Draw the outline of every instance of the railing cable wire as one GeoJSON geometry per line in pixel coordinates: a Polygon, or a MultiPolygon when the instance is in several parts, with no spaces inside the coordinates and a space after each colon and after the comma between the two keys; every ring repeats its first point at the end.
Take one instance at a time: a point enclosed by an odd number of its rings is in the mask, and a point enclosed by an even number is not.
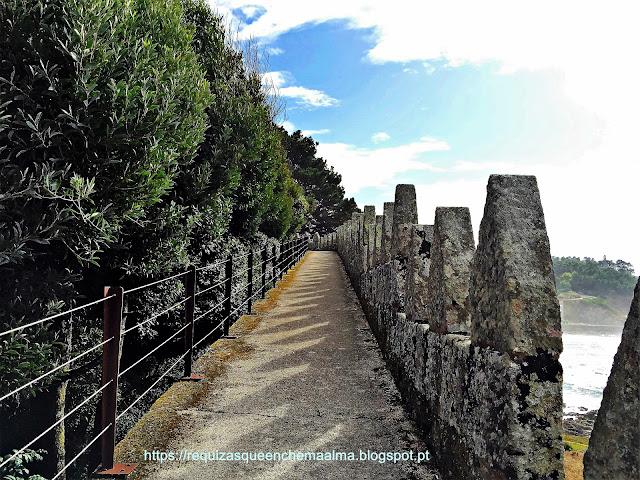
{"type": "Polygon", "coordinates": [[[137,403],[150,391],[182,360],[189,352],[186,352],[180,356],[177,361],[168,368],[155,382],[132,403],[122,412],[116,417],[116,421],[118,420],[137,403]]]}
{"type": "Polygon", "coordinates": [[[85,446],[72,460],[63,467],[63,469],[58,472],[51,480],[55,480],[61,476],[66,470],[70,466],[84,453],[89,449],[91,445],[97,441],[112,425],[111,423],[101,431],[97,436],[92,439],[90,443],[85,446]]]}
{"type": "Polygon", "coordinates": [[[115,337],[112,337],[96,345],[88,350],[74,357],[68,361],[54,368],[48,372],[25,384],[13,391],[0,398],[0,402],[27,387],[35,383],[45,377],[53,373],[83,357],[94,350],[102,346],[111,341],[115,337]]]}
{"type": "Polygon", "coordinates": [[[170,307],[162,312],[159,313],[125,330],[121,333],[121,337],[133,330],[142,326],[143,325],[148,323],[165,314],[180,305],[186,302],[188,299],[185,298],[170,307]]]}
{"type": "Polygon", "coordinates": [[[170,337],[162,343],[149,352],[134,363],[122,371],[118,374],[118,378],[119,378],[147,358],[152,354],[165,345],[183,331],[191,325],[185,325],[177,331],[170,337]]]}
{"type": "Polygon", "coordinates": [[[182,272],[172,276],[159,280],[137,287],[127,290],[123,292],[123,295],[130,293],[162,283],[181,276],[184,276],[186,272],[182,272]]]}
{"type": "Polygon", "coordinates": [[[68,314],[85,308],[102,302],[106,300],[115,296],[116,295],[111,295],[81,306],[76,307],[72,309],[62,312],[28,324],[20,326],[4,332],[0,333],[0,337],[16,331],[48,321],[66,314],[68,314]]]}
{"type": "Polygon", "coordinates": [[[110,379],[106,384],[96,391],[75,407],[58,420],[46,430],[37,437],[17,451],[12,455],[5,460],[0,464],[0,469],[15,457],[17,456],[49,432],[55,427],[78,410],[90,400],[104,390],[108,386],[113,382],[110,379]]]}
{"type": "Polygon", "coordinates": [[[203,294],[225,283],[226,279],[224,279],[219,282],[203,290],[196,292],[195,295],[196,296],[203,294]]]}

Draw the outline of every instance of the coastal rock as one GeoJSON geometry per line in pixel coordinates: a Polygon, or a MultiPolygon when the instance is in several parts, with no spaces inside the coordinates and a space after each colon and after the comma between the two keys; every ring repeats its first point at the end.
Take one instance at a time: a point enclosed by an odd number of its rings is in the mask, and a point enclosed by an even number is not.
{"type": "Polygon", "coordinates": [[[590,438],[598,411],[599,410],[592,410],[585,413],[583,412],[570,412],[564,419],[563,425],[565,434],[573,435],[579,437],[590,438]]]}

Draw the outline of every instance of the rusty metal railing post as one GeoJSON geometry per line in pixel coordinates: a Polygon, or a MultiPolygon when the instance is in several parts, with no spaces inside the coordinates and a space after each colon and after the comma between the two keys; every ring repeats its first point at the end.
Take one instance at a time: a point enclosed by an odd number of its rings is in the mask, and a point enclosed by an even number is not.
{"type": "Polygon", "coordinates": [[[266,287],[267,277],[266,279],[267,271],[267,263],[268,247],[264,246],[266,247],[262,250],[262,270],[261,268],[262,276],[261,297],[264,299],[266,296],[266,287]]]}
{"type": "Polygon", "coordinates": [[[272,270],[273,282],[273,286],[275,287],[277,281],[278,269],[279,268],[278,264],[278,260],[277,249],[280,245],[276,246],[274,243],[273,250],[272,270]]]}
{"type": "Polygon", "coordinates": [[[185,273],[184,281],[185,285],[185,294],[186,298],[185,307],[185,322],[184,351],[185,355],[184,374],[184,379],[192,379],[193,345],[194,323],[195,294],[196,276],[196,270],[195,266],[190,266],[185,273]]]}
{"type": "Polygon", "coordinates": [[[233,263],[233,258],[231,254],[230,254],[226,262],[225,271],[225,294],[224,313],[225,319],[223,325],[223,335],[228,337],[231,318],[230,320],[231,310],[231,297],[232,285],[233,263]]]}
{"type": "Polygon", "coordinates": [[[253,250],[250,250],[248,256],[248,279],[247,302],[247,313],[250,314],[252,307],[253,285],[253,250]]]}
{"type": "Polygon", "coordinates": [[[108,470],[114,467],[115,432],[119,362],[120,334],[122,318],[123,296],[123,287],[104,287],[104,297],[115,296],[104,301],[103,320],[103,341],[111,340],[103,345],[102,364],[102,386],[109,384],[102,392],[102,400],[101,423],[103,432],[101,440],[101,461],[103,470],[108,470]]]}
{"type": "Polygon", "coordinates": [[[285,271],[286,264],[287,246],[287,242],[285,242],[285,243],[281,245],[280,258],[280,266],[279,264],[280,269],[279,278],[283,278],[285,271]]]}

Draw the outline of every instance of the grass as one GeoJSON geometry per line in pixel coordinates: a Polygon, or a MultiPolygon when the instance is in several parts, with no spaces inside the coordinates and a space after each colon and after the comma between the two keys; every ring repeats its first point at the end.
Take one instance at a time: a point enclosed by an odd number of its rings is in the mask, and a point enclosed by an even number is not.
{"type": "Polygon", "coordinates": [[[569,446],[571,451],[576,451],[583,452],[587,449],[589,440],[585,437],[580,437],[568,434],[564,434],[563,438],[565,445],[569,446]]]}
{"type": "Polygon", "coordinates": [[[594,297],[592,298],[583,298],[581,301],[591,305],[605,309],[611,311],[615,311],[614,307],[607,301],[604,299],[598,297],[594,297]]]}
{"type": "Polygon", "coordinates": [[[583,457],[588,445],[589,440],[585,437],[581,437],[567,434],[563,434],[564,445],[570,449],[565,452],[564,460],[565,480],[583,480],[583,457]]]}
{"type": "Polygon", "coordinates": [[[583,460],[584,452],[566,451],[565,454],[564,460],[565,480],[583,480],[583,460]]]}

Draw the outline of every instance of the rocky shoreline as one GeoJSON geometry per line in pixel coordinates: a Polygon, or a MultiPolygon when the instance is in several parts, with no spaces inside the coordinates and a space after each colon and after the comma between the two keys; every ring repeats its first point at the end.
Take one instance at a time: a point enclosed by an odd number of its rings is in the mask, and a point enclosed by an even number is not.
{"type": "Polygon", "coordinates": [[[584,408],[584,411],[576,412],[571,412],[564,415],[563,428],[564,426],[564,433],[581,437],[589,438],[590,437],[598,410],[587,411],[584,408]]]}

